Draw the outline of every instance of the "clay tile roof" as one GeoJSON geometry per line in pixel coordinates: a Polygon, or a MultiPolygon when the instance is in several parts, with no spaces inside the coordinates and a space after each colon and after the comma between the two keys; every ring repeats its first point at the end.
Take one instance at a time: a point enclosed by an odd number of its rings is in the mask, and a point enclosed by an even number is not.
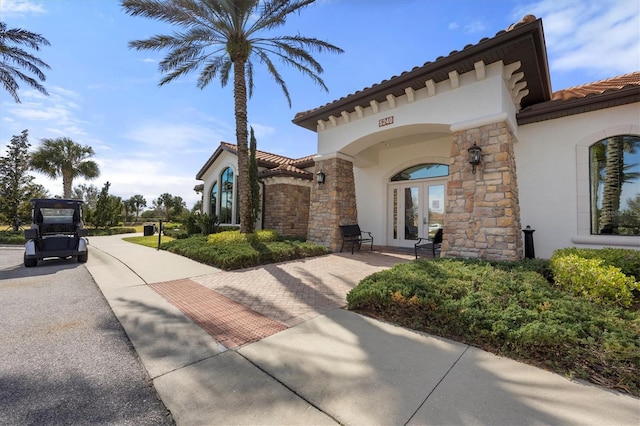
{"type": "Polygon", "coordinates": [[[574,87],[561,90],[553,93],[552,100],[566,100],[582,98],[592,95],[599,95],[609,91],[621,90],[627,86],[640,86],[640,71],[632,73],[574,87]]]}
{"type": "Polygon", "coordinates": [[[453,51],[447,56],[440,56],[434,62],[429,61],[408,71],[347,95],[316,108],[296,113],[292,122],[315,132],[317,119],[326,120],[331,114],[338,114],[342,110],[352,110],[357,105],[367,107],[370,100],[385,101],[387,93],[402,96],[406,87],[411,87],[415,90],[424,87],[425,80],[433,79],[436,83],[450,78],[448,72],[454,69],[461,74],[474,69],[474,63],[481,60],[488,64],[501,60],[507,65],[520,60],[522,71],[529,76],[528,85],[529,93],[523,100],[523,107],[539,102],[548,100],[551,94],[551,87],[543,36],[541,20],[532,15],[526,15],[520,21],[497,33],[494,37],[481,39],[478,43],[465,46],[461,51],[453,51]]]}
{"type": "Polygon", "coordinates": [[[309,180],[313,179],[313,175],[312,173],[298,168],[294,166],[289,164],[290,165],[280,165],[274,168],[262,171],[259,175],[261,177],[284,176],[291,176],[309,180]]]}
{"type": "MultiPolygon", "coordinates": [[[[256,158],[259,166],[269,169],[262,172],[261,177],[271,170],[274,170],[281,174],[284,173],[288,175],[302,177],[306,178],[307,172],[302,169],[313,166],[314,162],[312,155],[296,159],[291,158],[259,150],[256,150],[256,158]]],[[[197,174],[196,179],[200,181],[206,171],[215,161],[222,152],[226,151],[237,155],[237,145],[222,141],[217,149],[205,163],[197,174]]],[[[309,172],[309,178],[313,177],[309,172]]]]}
{"type": "MultiPolygon", "coordinates": [[[[289,164],[295,161],[293,159],[275,154],[269,153],[264,151],[256,150],[256,158],[258,162],[263,164],[266,163],[274,166],[281,164],[289,164]]],[[[237,145],[225,142],[220,143],[230,151],[237,153],[237,145]]]]}
{"type": "Polygon", "coordinates": [[[518,113],[516,117],[519,125],[528,124],[578,114],[640,102],[640,71],[566,89],[555,92],[551,100],[529,106],[518,113]]]}

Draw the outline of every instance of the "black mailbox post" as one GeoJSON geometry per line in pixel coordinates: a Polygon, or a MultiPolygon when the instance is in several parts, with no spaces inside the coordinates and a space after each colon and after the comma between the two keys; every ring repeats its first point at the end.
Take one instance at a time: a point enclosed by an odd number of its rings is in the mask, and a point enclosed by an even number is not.
{"type": "Polygon", "coordinates": [[[524,238],[525,258],[530,259],[534,259],[535,257],[534,243],[533,238],[533,233],[536,231],[529,226],[522,230],[524,234],[524,238]]]}

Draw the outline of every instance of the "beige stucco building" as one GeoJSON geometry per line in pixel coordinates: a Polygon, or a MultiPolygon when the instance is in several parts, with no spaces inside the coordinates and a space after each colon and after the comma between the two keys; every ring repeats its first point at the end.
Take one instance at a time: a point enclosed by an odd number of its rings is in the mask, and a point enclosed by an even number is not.
{"type": "MultiPolygon", "coordinates": [[[[542,21],[530,16],[494,36],[318,108],[297,114],[292,122],[317,133],[317,155],[296,159],[258,152],[263,195],[263,215],[259,226],[278,229],[282,234],[303,236],[336,250],[340,247],[341,236],[338,225],[357,223],[375,236],[375,245],[412,247],[418,237],[432,235],[438,227],[445,231],[441,256],[516,259],[524,256],[522,228],[533,227],[536,257],[549,258],[555,249],[570,246],[640,248],[640,72],[553,93],[551,89],[542,21]],[[481,148],[481,162],[476,165],[469,164],[469,148],[475,145],[481,148]],[[610,164],[615,146],[619,148],[617,165],[610,164]],[[318,183],[315,178],[321,171],[325,183],[318,183]],[[619,170],[613,186],[612,169],[619,170]]],[[[225,215],[225,223],[236,223],[233,181],[223,194],[225,170],[236,171],[235,146],[223,143],[197,174],[208,211],[225,215]],[[227,200],[232,200],[230,212],[225,211],[227,200]]]]}

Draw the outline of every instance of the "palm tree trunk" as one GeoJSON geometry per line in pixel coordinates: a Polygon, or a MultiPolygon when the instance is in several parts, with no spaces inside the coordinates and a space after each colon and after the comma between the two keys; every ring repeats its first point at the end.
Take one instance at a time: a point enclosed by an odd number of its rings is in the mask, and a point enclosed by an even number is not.
{"type": "Polygon", "coordinates": [[[618,234],[618,218],[620,203],[621,189],[623,181],[623,153],[622,138],[614,137],[607,140],[606,155],[606,161],[602,200],[602,206],[599,223],[600,229],[600,233],[607,234],[618,234]]]}
{"type": "Polygon", "coordinates": [[[596,235],[599,231],[598,218],[599,220],[598,211],[598,191],[600,183],[600,176],[599,159],[596,151],[592,147],[592,151],[590,155],[590,188],[591,194],[590,198],[591,204],[590,213],[591,211],[591,233],[596,235]]]}
{"type": "Polygon", "coordinates": [[[72,189],[73,175],[72,171],[68,170],[62,170],[63,186],[63,197],[61,198],[67,199],[71,199],[72,195],[72,189]]]}
{"type": "Polygon", "coordinates": [[[234,101],[236,125],[237,154],[238,162],[238,175],[237,179],[238,191],[238,201],[240,209],[240,233],[253,233],[253,223],[251,219],[250,191],[249,168],[248,140],[247,123],[247,98],[245,72],[245,62],[237,59],[234,63],[234,101]]]}

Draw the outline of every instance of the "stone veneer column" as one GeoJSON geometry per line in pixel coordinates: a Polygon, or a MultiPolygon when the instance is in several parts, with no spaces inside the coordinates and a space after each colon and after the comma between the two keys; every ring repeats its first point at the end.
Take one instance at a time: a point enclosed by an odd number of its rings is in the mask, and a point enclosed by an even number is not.
{"type": "Polygon", "coordinates": [[[494,260],[514,260],[522,258],[523,250],[515,159],[513,148],[513,135],[505,121],[471,129],[455,132],[451,152],[449,176],[447,188],[444,236],[442,248],[442,257],[480,258],[494,260]],[[482,161],[473,175],[468,159],[468,148],[475,143],[482,148],[482,161]]]}
{"type": "Polygon", "coordinates": [[[331,158],[316,160],[315,173],[322,170],[326,176],[324,184],[313,183],[311,190],[311,197],[309,213],[309,220],[308,241],[323,245],[334,251],[339,250],[342,241],[339,225],[357,224],[357,214],[354,175],[352,162],[336,156],[331,158]]]}
{"type": "Polygon", "coordinates": [[[308,234],[308,226],[311,182],[307,180],[298,179],[291,177],[270,177],[263,179],[265,195],[263,218],[264,218],[263,227],[266,229],[275,229],[283,235],[307,238],[308,234]]]}

